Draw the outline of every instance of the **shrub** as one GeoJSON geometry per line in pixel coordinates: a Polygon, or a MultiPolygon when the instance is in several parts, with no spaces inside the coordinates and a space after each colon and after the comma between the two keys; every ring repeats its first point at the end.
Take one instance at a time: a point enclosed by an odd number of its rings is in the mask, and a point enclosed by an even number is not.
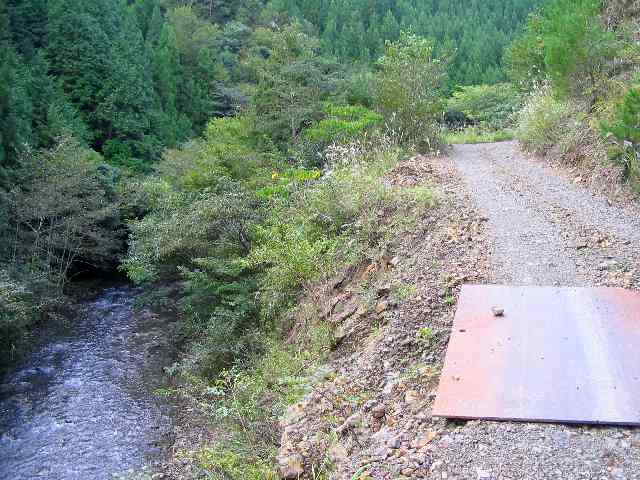
{"type": "Polygon", "coordinates": [[[337,147],[342,153],[328,155],[332,160],[330,173],[315,183],[294,193],[287,204],[278,209],[272,211],[265,224],[256,227],[256,244],[248,258],[251,266],[264,269],[261,285],[266,313],[280,311],[292,300],[302,287],[322,276],[330,275],[345,263],[353,262],[370,249],[378,247],[386,241],[385,235],[390,234],[380,217],[383,212],[404,208],[420,211],[413,202],[414,198],[421,197],[423,205],[427,203],[422,191],[401,190],[384,184],[382,177],[397,164],[401,157],[401,152],[395,149],[377,150],[372,152],[354,145],[353,151],[346,147],[337,147]]]}
{"type": "Polygon", "coordinates": [[[601,127],[604,133],[611,135],[618,141],[618,145],[610,150],[610,157],[622,165],[624,169],[625,176],[629,179],[637,186],[640,182],[640,88],[634,86],[628,92],[622,101],[618,106],[612,123],[603,123],[601,127]]]}
{"type": "Polygon", "coordinates": [[[11,278],[6,270],[0,269],[0,372],[7,363],[14,358],[19,348],[30,334],[30,328],[37,318],[37,309],[33,295],[24,284],[11,278]]]}
{"type": "Polygon", "coordinates": [[[482,85],[462,87],[449,99],[448,106],[449,110],[462,112],[469,119],[483,127],[497,130],[510,126],[513,122],[515,113],[521,106],[522,102],[520,96],[512,84],[505,83],[493,85],[482,85]]]}
{"type": "Polygon", "coordinates": [[[221,370],[241,360],[257,350],[251,333],[258,327],[258,305],[256,301],[257,284],[254,271],[249,270],[237,259],[227,260],[216,258],[203,258],[192,261],[195,265],[193,269],[180,268],[184,281],[184,296],[180,302],[180,308],[185,317],[180,329],[185,338],[189,340],[189,352],[181,366],[189,372],[196,372],[205,377],[212,377],[221,370]]]}
{"type": "Polygon", "coordinates": [[[611,72],[616,68],[613,60],[623,49],[613,32],[606,31],[600,19],[602,0],[553,0],[545,6],[540,14],[531,16],[524,35],[513,44],[506,54],[506,59],[512,78],[516,83],[530,86],[547,78],[551,80],[555,94],[563,98],[572,97],[583,98],[593,105],[599,97],[607,92],[607,85],[611,72]]]}
{"type": "Polygon", "coordinates": [[[562,137],[567,123],[571,116],[572,111],[568,104],[560,101],[555,98],[548,87],[536,90],[528,99],[518,118],[518,127],[515,134],[526,150],[544,154],[558,143],[562,137]]]}
{"type": "Polygon", "coordinates": [[[217,190],[202,193],[178,192],[170,188],[165,181],[154,179],[144,183],[139,187],[151,192],[153,209],[143,219],[130,221],[130,246],[128,255],[122,264],[130,278],[139,283],[164,279],[176,279],[179,267],[191,267],[193,259],[217,256],[224,258],[247,253],[251,246],[250,227],[260,219],[259,200],[236,182],[222,178],[217,190]]]}
{"type": "Polygon", "coordinates": [[[437,57],[434,53],[434,42],[403,31],[397,42],[387,42],[384,56],[377,61],[378,71],[376,75],[376,105],[385,118],[388,130],[396,136],[401,144],[413,145],[421,152],[429,152],[437,150],[442,143],[439,134],[438,121],[444,113],[442,94],[445,86],[448,61],[445,57],[437,57]]]}
{"type": "Polygon", "coordinates": [[[381,124],[383,120],[383,117],[364,107],[348,105],[343,106],[333,105],[329,104],[326,108],[327,117],[305,132],[305,136],[309,141],[327,145],[330,143],[347,143],[355,139],[370,129],[381,124]]]}
{"type": "Polygon", "coordinates": [[[375,104],[374,92],[375,78],[373,74],[369,69],[353,71],[346,76],[339,86],[338,92],[342,92],[342,97],[347,104],[354,105],[360,105],[369,108],[374,108],[375,104]]]}
{"type": "Polygon", "coordinates": [[[61,290],[70,274],[86,268],[108,268],[124,246],[119,229],[121,225],[117,205],[113,171],[102,163],[98,154],[83,147],[71,138],[65,138],[56,146],[49,150],[28,153],[23,157],[17,185],[2,196],[5,203],[7,223],[0,228],[0,255],[10,255],[13,261],[25,265],[34,273],[43,273],[61,290]]]}
{"type": "Polygon", "coordinates": [[[204,137],[200,140],[192,140],[178,149],[167,150],[155,171],[176,190],[198,192],[208,189],[216,189],[221,179],[228,178],[245,182],[252,186],[256,185],[270,176],[270,168],[275,164],[272,153],[268,150],[259,153],[256,148],[256,140],[253,135],[253,121],[248,116],[213,119],[208,125],[204,137]]]}
{"type": "Polygon", "coordinates": [[[324,163],[325,159],[321,157],[327,146],[333,143],[348,143],[362,137],[368,132],[381,125],[384,117],[362,106],[328,104],[325,109],[326,117],[304,132],[305,150],[304,155],[315,163],[324,163]]]}

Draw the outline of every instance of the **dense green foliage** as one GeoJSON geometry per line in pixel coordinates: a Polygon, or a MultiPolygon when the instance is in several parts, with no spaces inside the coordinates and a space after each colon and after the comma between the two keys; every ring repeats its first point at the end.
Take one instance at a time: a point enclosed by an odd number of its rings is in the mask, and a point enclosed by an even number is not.
{"type": "MultiPolygon", "coordinates": [[[[1,0],[0,5],[0,55],[2,59],[0,102],[2,112],[0,165],[6,170],[18,162],[19,152],[26,143],[33,148],[50,147],[58,135],[69,134],[100,152],[112,163],[143,170],[149,162],[158,158],[163,148],[172,146],[200,132],[210,117],[228,113],[243,101],[243,95],[232,86],[240,81],[239,51],[249,38],[250,29],[235,22],[220,28],[198,15],[196,7],[152,0],[100,0],[93,2],[70,0],[32,1],[22,0],[1,0]]],[[[239,11],[244,2],[220,2],[234,4],[233,11],[239,11]]]]}
{"type": "Polygon", "coordinates": [[[438,150],[437,120],[441,118],[444,109],[443,96],[448,58],[435,56],[433,41],[403,32],[397,41],[387,43],[385,53],[378,61],[379,72],[376,83],[376,104],[386,120],[389,130],[404,144],[413,144],[421,153],[438,150]]]}
{"type": "Polygon", "coordinates": [[[231,114],[255,97],[261,98],[264,111],[257,110],[259,121],[282,131],[273,140],[281,147],[287,135],[298,136],[301,125],[321,117],[323,97],[339,88],[351,100],[371,107],[371,84],[366,72],[385,51],[385,42],[398,40],[403,29],[434,40],[435,56],[455,52],[448,67],[449,89],[459,84],[492,83],[503,80],[502,51],[537,2],[518,0],[463,3],[446,0],[417,1],[323,0],[196,0],[98,0],[92,3],[75,0],[0,0],[0,182],[6,181],[26,144],[33,148],[50,148],[60,135],[70,135],[102,154],[110,163],[145,171],[164,151],[201,132],[211,117],[231,114]],[[292,23],[287,18],[298,18],[305,25],[294,34],[307,36],[306,44],[298,51],[290,51],[285,37],[271,32],[292,23]],[[343,61],[362,60],[363,70],[355,70],[345,77],[333,58],[343,61]],[[291,100],[300,95],[319,100],[297,110],[291,108],[291,100]],[[288,91],[296,77],[306,79],[293,91],[288,91]]]}
{"type": "Polygon", "coordinates": [[[640,11],[626,0],[582,0],[578,1],[550,0],[540,12],[530,18],[524,33],[511,47],[506,55],[511,75],[516,84],[529,93],[529,97],[520,115],[518,136],[526,148],[543,154],[550,153],[570,162],[587,162],[596,168],[607,161],[607,155],[621,166],[622,175],[636,185],[638,180],[637,139],[635,133],[638,122],[638,97],[636,88],[637,76],[640,69],[640,49],[636,40],[640,27],[640,11]]]}
{"type": "Polygon", "coordinates": [[[619,143],[615,147],[610,149],[609,153],[612,158],[622,164],[626,176],[637,185],[640,184],[640,88],[636,87],[632,87],[625,96],[622,101],[617,107],[612,123],[605,123],[602,127],[606,134],[612,134],[619,143]]]}
{"type": "Polygon", "coordinates": [[[493,85],[480,85],[463,87],[454,93],[448,102],[448,111],[461,112],[475,124],[494,129],[503,129],[512,123],[514,115],[521,107],[521,98],[513,85],[504,83],[493,85]]]}
{"type": "Polygon", "coordinates": [[[457,50],[450,67],[450,86],[500,82],[506,79],[502,67],[502,51],[510,42],[529,12],[541,4],[543,0],[495,0],[473,1],[431,0],[273,0],[275,7],[311,22],[318,30],[324,52],[344,60],[367,62],[374,61],[383,54],[386,41],[397,41],[402,30],[410,30],[418,35],[435,39],[439,53],[457,50]]]}
{"type": "Polygon", "coordinates": [[[614,31],[607,31],[598,16],[602,5],[602,0],[555,0],[548,3],[541,13],[530,18],[525,35],[514,43],[507,55],[512,75],[516,81],[529,83],[547,78],[553,83],[556,94],[564,96],[582,96],[594,102],[602,92],[598,90],[614,70],[613,60],[616,56],[620,58],[624,56],[624,46],[617,40],[614,31]]]}

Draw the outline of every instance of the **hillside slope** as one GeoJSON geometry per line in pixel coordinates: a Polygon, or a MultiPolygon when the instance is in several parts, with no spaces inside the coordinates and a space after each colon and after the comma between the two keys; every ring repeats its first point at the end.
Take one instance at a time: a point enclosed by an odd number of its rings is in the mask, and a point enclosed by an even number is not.
{"type": "Polygon", "coordinates": [[[615,205],[581,185],[572,175],[523,156],[516,143],[460,146],[455,148],[452,161],[418,157],[396,169],[390,182],[432,182],[440,192],[440,203],[421,220],[413,235],[398,239],[388,258],[364,266],[326,286],[311,302],[318,304],[326,320],[336,327],[340,341],[322,380],[301,403],[291,407],[284,421],[279,461],[283,478],[295,478],[304,472],[310,479],[321,464],[335,466],[331,479],[454,478],[461,479],[634,478],[640,470],[640,432],[627,428],[574,426],[474,421],[456,423],[430,418],[460,283],[502,283],[640,287],[638,205],[615,205]]]}

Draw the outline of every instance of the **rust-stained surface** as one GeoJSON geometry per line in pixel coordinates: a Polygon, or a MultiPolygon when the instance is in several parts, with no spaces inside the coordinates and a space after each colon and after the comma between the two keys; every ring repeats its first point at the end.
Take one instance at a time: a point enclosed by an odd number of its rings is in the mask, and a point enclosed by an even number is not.
{"type": "Polygon", "coordinates": [[[640,425],[640,292],[614,288],[581,288],[482,286],[465,285],[461,293],[436,400],[432,415],[449,418],[542,421],[547,422],[640,425]],[[495,316],[492,307],[504,308],[504,316],[495,316]]]}

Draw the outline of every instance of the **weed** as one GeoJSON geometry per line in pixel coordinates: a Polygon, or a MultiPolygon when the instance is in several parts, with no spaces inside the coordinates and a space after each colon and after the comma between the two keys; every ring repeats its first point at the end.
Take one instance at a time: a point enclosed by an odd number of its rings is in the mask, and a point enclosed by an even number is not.
{"type": "Polygon", "coordinates": [[[511,129],[497,130],[489,130],[473,126],[461,130],[449,131],[445,136],[446,143],[451,144],[466,144],[489,143],[512,140],[516,137],[514,133],[511,129]]]}
{"type": "Polygon", "coordinates": [[[204,448],[198,451],[186,454],[187,458],[191,457],[195,462],[208,476],[208,478],[223,480],[230,478],[240,478],[248,480],[275,480],[280,477],[273,470],[270,463],[258,457],[253,457],[239,454],[227,449],[204,448]]]}
{"type": "Polygon", "coordinates": [[[370,478],[369,473],[368,475],[368,470],[370,467],[370,465],[364,465],[357,470],[351,478],[351,480],[366,480],[370,478]]]}
{"type": "Polygon", "coordinates": [[[429,345],[434,337],[435,335],[434,331],[429,327],[424,327],[420,329],[419,329],[416,335],[417,339],[422,343],[429,345]]]}
{"type": "Polygon", "coordinates": [[[415,285],[411,284],[400,283],[395,286],[393,292],[395,299],[399,301],[403,301],[413,297],[417,294],[417,288],[415,285]]]}
{"type": "Polygon", "coordinates": [[[571,118],[573,113],[569,105],[556,99],[549,87],[543,87],[531,95],[519,115],[519,124],[516,134],[525,149],[541,154],[545,153],[557,144],[565,132],[567,123],[571,118]]]}

